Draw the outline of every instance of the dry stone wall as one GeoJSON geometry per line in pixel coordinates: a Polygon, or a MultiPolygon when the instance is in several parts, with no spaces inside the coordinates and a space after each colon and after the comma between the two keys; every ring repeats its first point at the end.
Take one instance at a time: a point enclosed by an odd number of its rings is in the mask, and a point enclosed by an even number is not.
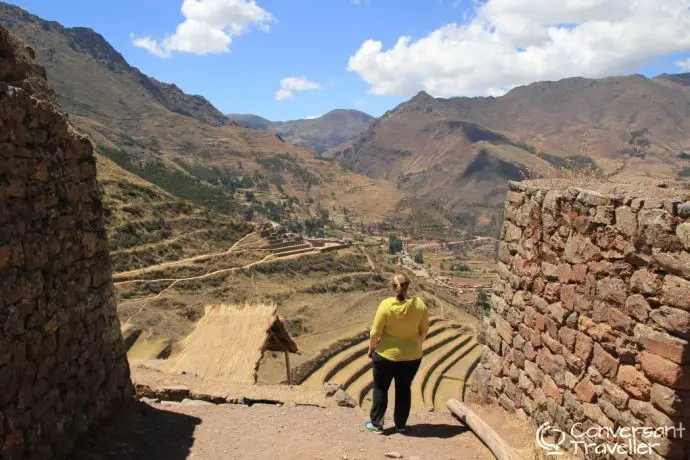
{"type": "MultiPolygon", "coordinates": [[[[567,433],[577,421],[584,427],[649,427],[690,425],[690,213],[686,204],[690,191],[652,182],[636,188],[618,184],[599,184],[583,189],[552,182],[510,183],[505,210],[506,218],[501,237],[497,275],[492,285],[491,308],[485,339],[487,346],[477,373],[476,390],[485,398],[497,400],[505,409],[523,414],[537,426],[549,421],[567,433]]],[[[690,445],[686,430],[685,439],[663,440],[652,455],[643,458],[690,459],[690,445]]]]}
{"type": "Polygon", "coordinates": [[[0,459],[65,457],[77,437],[89,429],[115,405],[132,395],[128,365],[117,316],[94,156],[89,140],[72,129],[55,105],[53,95],[46,85],[44,70],[33,64],[33,53],[0,26],[0,459]]]}

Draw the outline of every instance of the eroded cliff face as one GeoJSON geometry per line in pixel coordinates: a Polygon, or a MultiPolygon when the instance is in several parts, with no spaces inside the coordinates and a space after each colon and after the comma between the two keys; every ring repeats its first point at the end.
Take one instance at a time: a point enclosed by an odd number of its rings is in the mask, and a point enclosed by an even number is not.
{"type": "MultiPolygon", "coordinates": [[[[506,213],[486,337],[487,347],[477,374],[477,391],[512,411],[518,412],[538,425],[546,422],[568,434],[577,423],[579,432],[591,427],[690,427],[690,215],[687,211],[690,190],[652,182],[645,184],[589,184],[582,188],[544,183],[511,183],[505,207],[506,213]]],[[[689,459],[690,447],[686,430],[682,437],[636,439],[653,446],[654,454],[646,458],[689,459]]],[[[612,440],[592,439],[590,443],[628,442],[621,438],[612,440]]],[[[573,446],[570,437],[566,437],[563,447],[573,446]]]]}
{"type": "Polygon", "coordinates": [[[100,194],[96,178],[96,167],[90,140],[74,130],[56,106],[54,96],[46,83],[44,70],[33,63],[33,52],[0,25],[0,457],[10,459],[64,457],[80,434],[89,429],[118,403],[132,396],[128,364],[117,318],[100,194]]]}

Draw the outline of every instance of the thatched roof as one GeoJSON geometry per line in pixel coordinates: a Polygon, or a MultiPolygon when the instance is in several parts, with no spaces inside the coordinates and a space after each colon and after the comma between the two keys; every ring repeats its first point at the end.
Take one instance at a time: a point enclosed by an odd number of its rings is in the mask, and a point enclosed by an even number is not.
{"type": "Polygon", "coordinates": [[[273,323],[266,333],[267,333],[266,342],[264,346],[264,350],[273,351],[288,351],[291,353],[297,353],[299,350],[296,344],[285,327],[285,323],[277,314],[273,319],[273,323]]]}
{"type": "Polygon", "coordinates": [[[233,305],[208,305],[204,316],[199,322],[193,332],[183,341],[184,349],[175,361],[174,370],[196,374],[203,378],[238,382],[255,383],[257,370],[264,351],[287,351],[295,354],[299,349],[287,331],[284,324],[276,312],[275,305],[254,304],[241,306],[233,305]]]}

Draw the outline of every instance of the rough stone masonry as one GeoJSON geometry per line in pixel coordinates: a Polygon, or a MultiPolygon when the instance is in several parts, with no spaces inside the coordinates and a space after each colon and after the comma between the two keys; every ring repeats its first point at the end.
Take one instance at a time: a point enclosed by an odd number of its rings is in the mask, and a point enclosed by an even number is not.
{"type": "Polygon", "coordinates": [[[65,457],[78,436],[88,430],[115,405],[131,395],[128,364],[117,318],[95,161],[89,140],[75,131],[56,107],[53,94],[46,84],[45,71],[33,63],[33,52],[0,26],[0,459],[65,457]]]}
{"type": "MultiPolygon", "coordinates": [[[[589,184],[585,190],[555,181],[510,183],[499,250],[498,273],[492,285],[492,309],[487,320],[486,349],[478,370],[475,389],[486,398],[496,400],[507,410],[519,412],[538,426],[548,421],[567,433],[576,422],[583,427],[658,427],[683,425],[690,428],[690,220],[677,212],[690,198],[690,190],[671,184],[649,182],[635,186],[618,184],[589,184]]],[[[662,439],[649,458],[690,459],[690,438],[686,429],[683,439],[662,439]]]]}

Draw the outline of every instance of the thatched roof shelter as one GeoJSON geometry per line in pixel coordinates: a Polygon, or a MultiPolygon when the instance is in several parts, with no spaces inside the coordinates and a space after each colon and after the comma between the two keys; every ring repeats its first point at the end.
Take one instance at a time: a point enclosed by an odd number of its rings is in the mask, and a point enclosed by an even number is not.
{"type": "Polygon", "coordinates": [[[289,363],[288,353],[298,353],[298,347],[288,332],[281,318],[277,315],[275,306],[262,304],[242,305],[210,305],[206,307],[205,315],[198,323],[195,329],[183,342],[183,350],[176,360],[174,370],[195,374],[203,378],[248,383],[256,383],[259,364],[265,351],[285,352],[288,375],[288,382],[290,382],[289,363]]]}

